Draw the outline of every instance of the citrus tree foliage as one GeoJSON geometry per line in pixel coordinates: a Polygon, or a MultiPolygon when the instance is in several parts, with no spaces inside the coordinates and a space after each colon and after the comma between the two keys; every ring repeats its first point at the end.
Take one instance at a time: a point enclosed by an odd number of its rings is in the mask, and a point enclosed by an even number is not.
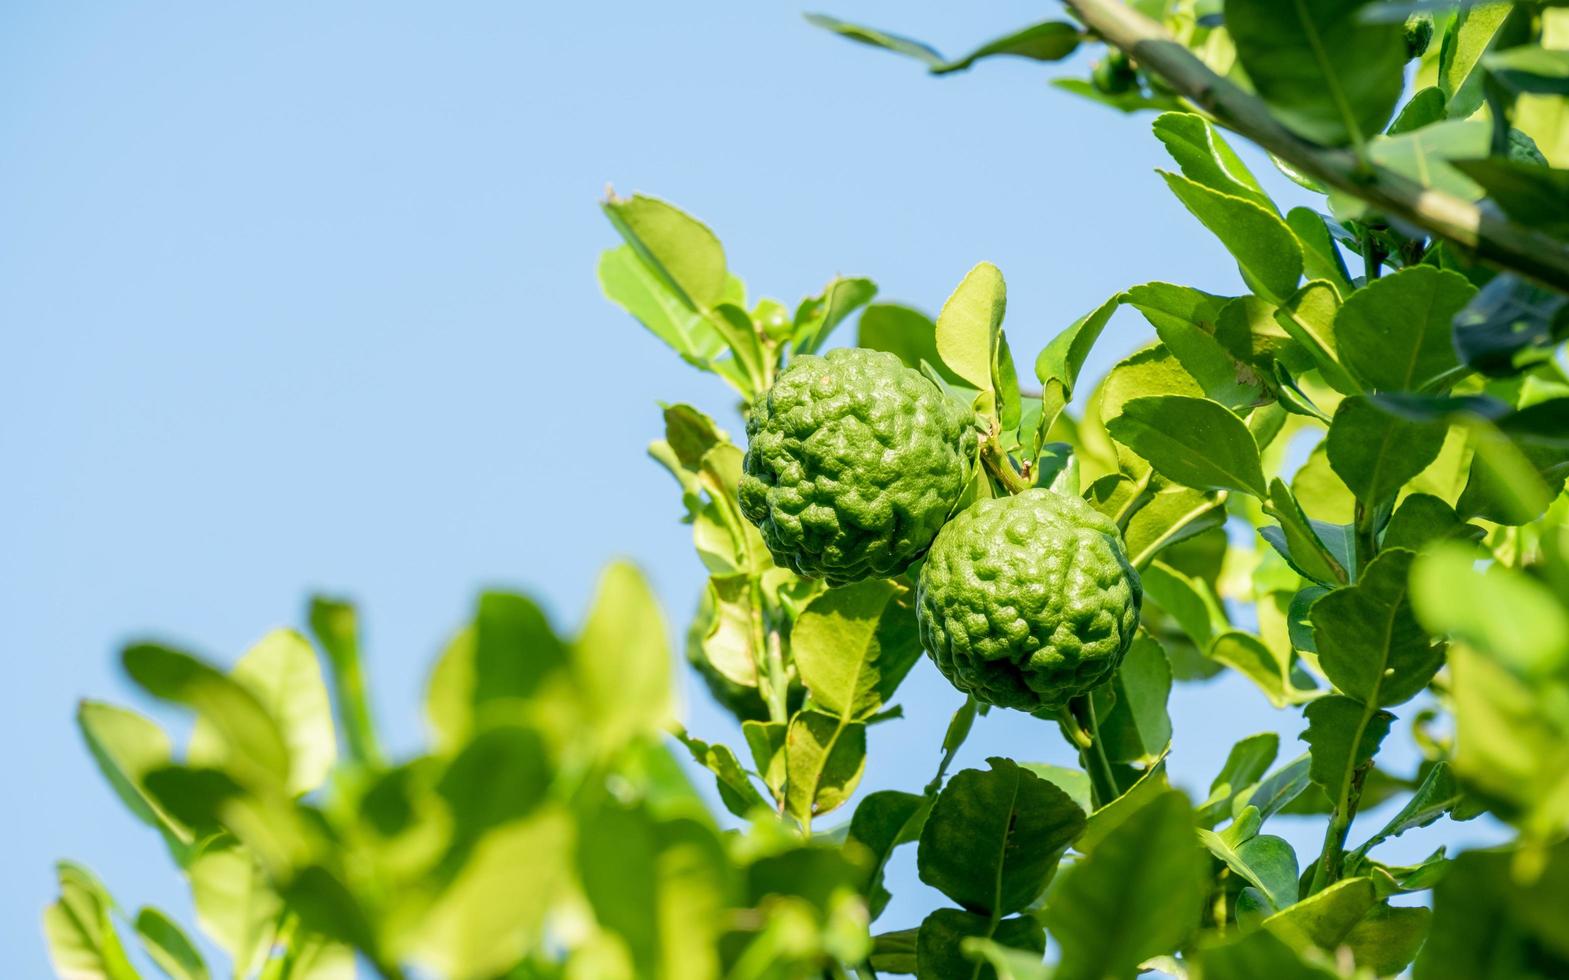
{"type": "Polygon", "coordinates": [[[741,727],[736,745],[675,719],[666,623],[637,571],[611,565],[580,627],[564,631],[524,595],[485,593],[437,661],[426,688],[427,752],[389,759],[368,713],[354,606],[323,597],[310,604],[306,632],[270,633],[226,672],[168,645],[132,644],[124,671],[148,696],[195,719],[183,746],[141,713],[89,700],[77,716],[87,747],[117,795],[187,877],[203,943],[161,910],[120,906],[89,870],[65,861],[43,926],[58,974],[86,978],[257,976],[277,980],[355,975],[540,978],[1125,978],[1146,970],[1206,980],[1281,977],[1549,978],[1569,974],[1569,386],[1563,366],[1569,299],[1553,265],[1569,239],[1569,9],[1554,3],[1447,4],[1308,0],[1067,0],[1073,15],[1028,27],[951,60],[922,42],[816,15],[816,24],[950,74],[1003,54],[1050,62],[1109,40],[1088,77],[1054,84],[1123,112],[1146,111],[1173,164],[1158,177],[1237,261],[1239,288],[1224,296],[1169,282],[1131,283],[1025,358],[1009,348],[1003,273],[984,261],[962,277],[938,315],[879,301],[869,279],[837,277],[795,304],[748,296],[712,230],[668,203],[642,195],[604,202],[621,243],[599,259],[603,291],[691,365],[724,381],[739,398],[747,439],[679,400],[667,404],[650,455],[672,475],[706,582],[684,634],[686,659],[741,727]],[[1300,745],[1243,732],[1201,799],[1167,783],[1171,688],[1237,671],[1273,706],[1300,719],[1300,745]],[[856,797],[872,724],[901,724],[897,689],[926,651],[958,689],[946,731],[907,731],[903,743],[932,753],[930,783],[856,797]],[[1074,748],[1076,769],[1005,757],[949,772],[970,729],[1000,710],[1027,710],[1074,748]],[[1508,845],[1395,865],[1383,845],[1411,829],[1486,814],[1513,829],[1508,845]],[[889,862],[908,859],[943,900],[907,929],[883,926],[889,862]],[[1091,349],[1121,306],[1149,322],[1148,342],[1100,379],[1080,377],[1091,349]],[[1236,138],[1259,141],[1316,204],[1282,209],[1233,148],[1236,138]],[[1285,812],[1322,820],[1322,847],[1300,855],[1269,824],[1285,812]],[[1379,748],[1411,736],[1423,759],[1413,772],[1387,768],[1379,748]],[[1355,821],[1359,809],[1392,799],[1400,805],[1381,827],[1355,821]],[[853,323],[856,352],[822,357],[837,328],[853,323]]]}

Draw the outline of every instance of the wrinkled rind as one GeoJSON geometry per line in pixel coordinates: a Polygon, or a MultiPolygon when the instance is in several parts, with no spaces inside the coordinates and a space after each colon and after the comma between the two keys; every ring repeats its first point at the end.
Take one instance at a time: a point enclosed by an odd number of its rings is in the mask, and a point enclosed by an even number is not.
{"type": "Polygon", "coordinates": [[[797,357],[753,408],[747,423],[748,444],[739,491],[740,509],[758,529],[777,563],[807,577],[823,577],[831,586],[898,574],[925,553],[965,489],[977,441],[973,416],[924,377],[887,352],[853,348],[797,357]]]}
{"type": "Polygon", "coordinates": [[[920,573],[917,598],[918,623],[924,647],[950,683],[985,703],[1028,711],[1056,708],[1112,677],[1132,642],[1139,619],[1143,588],[1128,561],[1117,525],[1078,498],[1034,488],[1016,496],[977,501],[949,522],[934,541],[920,573]]]}

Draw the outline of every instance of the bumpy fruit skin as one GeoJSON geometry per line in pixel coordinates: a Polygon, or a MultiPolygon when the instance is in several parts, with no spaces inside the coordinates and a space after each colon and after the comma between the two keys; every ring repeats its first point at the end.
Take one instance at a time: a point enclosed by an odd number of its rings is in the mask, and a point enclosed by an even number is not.
{"type": "Polygon", "coordinates": [[[917,601],[918,623],[924,646],[951,684],[985,703],[1028,711],[1052,710],[1112,677],[1132,642],[1139,619],[1143,588],[1129,563],[1116,524],[1079,498],[1034,488],[1016,496],[978,501],[947,523],[933,544],[920,573],[917,601]]]}
{"type": "Polygon", "coordinates": [[[924,554],[966,487],[977,438],[972,414],[946,396],[935,384],[888,352],[853,348],[797,357],[753,408],[747,424],[748,444],[739,491],[740,509],[759,529],[776,562],[804,576],[825,578],[830,585],[895,575],[924,554]]]}

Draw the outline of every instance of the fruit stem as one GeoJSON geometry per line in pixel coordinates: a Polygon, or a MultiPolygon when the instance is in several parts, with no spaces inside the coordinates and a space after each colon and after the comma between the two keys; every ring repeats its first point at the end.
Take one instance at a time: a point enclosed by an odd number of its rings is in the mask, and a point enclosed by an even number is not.
{"type": "Polygon", "coordinates": [[[981,450],[982,460],[988,470],[1004,487],[1011,494],[1017,494],[1033,488],[1033,483],[1021,475],[996,441],[994,435],[989,437],[983,442],[981,450]]]}

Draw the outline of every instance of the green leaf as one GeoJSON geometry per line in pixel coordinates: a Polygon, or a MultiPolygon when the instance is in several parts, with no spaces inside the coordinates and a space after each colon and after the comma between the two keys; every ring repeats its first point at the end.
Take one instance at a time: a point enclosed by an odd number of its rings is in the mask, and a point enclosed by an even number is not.
{"type": "Polygon", "coordinates": [[[938,909],[929,914],[923,921],[917,936],[917,980],[997,980],[996,970],[965,953],[966,943],[981,939],[992,940],[1005,947],[1032,951],[1038,960],[1045,954],[1046,934],[1034,917],[1022,916],[995,921],[985,916],[955,909],[938,909]]]}
{"type": "MultiPolygon", "coordinates": [[[[232,679],[252,693],[276,724],[289,750],[289,792],[299,795],[320,787],[338,757],[331,705],[316,653],[305,638],[293,630],[276,630],[266,635],[241,657],[229,674],[232,679]]],[[[189,759],[196,763],[221,764],[231,750],[220,727],[206,714],[200,716],[190,738],[189,759]]]]}
{"type": "Polygon", "coordinates": [[[193,842],[190,832],[171,817],[146,791],[142,781],[148,773],[170,764],[172,751],[169,738],[155,723],[137,713],[105,703],[83,700],[78,704],[77,723],[90,752],[105,778],[128,809],[142,821],[162,831],[178,855],[193,842]]]}
{"type": "Polygon", "coordinates": [[[1343,399],[1336,411],[1326,439],[1327,458],[1334,471],[1365,507],[1377,508],[1392,500],[1408,482],[1428,467],[1438,456],[1447,433],[1447,426],[1440,423],[1416,423],[1381,410],[1364,396],[1343,399]]]}
{"type": "Polygon", "coordinates": [[[1091,782],[1087,773],[1081,769],[1044,763],[1021,762],[1020,766],[1054,785],[1065,792],[1080,809],[1088,813],[1093,809],[1091,782]]]}
{"type": "Polygon", "coordinates": [[[572,670],[591,721],[592,737],[608,752],[639,735],[661,730],[672,715],[671,666],[665,620],[643,576],[630,564],[619,562],[611,564],[602,574],[589,616],[571,651],[572,670]]]}
{"type": "Polygon", "coordinates": [[[1397,23],[1365,23],[1357,16],[1368,0],[1297,0],[1285,6],[1271,0],[1225,0],[1225,25],[1237,49],[1237,56],[1257,92],[1286,126],[1309,140],[1331,146],[1359,143],[1384,129],[1401,95],[1406,57],[1402,26],[1397,23]]]}
{"type": "Polygon", "coordinates": [[[1412,829],[1428,826],[1455,808],[1465,798],[1447,762],[1441,760],[1435,764],[1404,806],[1377,832],[1354,851],[1353,858],[1361,858],[1379,844],[1412,829]]]}
{"type": "Polygon", "coordinates": [[[879,974],[915,974],[917,969],[917,948],[919,928],[913,928],[879,934],[872,937],[872,951],[868,959],[868,965],[879,974]]]}
{"type": "Polygon", "coordinates": [[[725,300],[728,276],[723,249],[714,233],[705,225],[664,201],[635,194],[631,199],[610,198],[601,205],[611,223],[648,270],[687,307],[699,311],[712,309],[725,300]]]}
{"type": "Polygon", "coordinates": [[[1369,764],[1394,720],[1394,716],[1387,711],[1373,710],[1350,698],[1338,695],[1330,695],[1311,702],[1304,711],[1309,726],[1301,738],[1309,743],[1311,756],[1310,779],[1325,790],[1332,800],[1337,799],[1351,778],[1353,770],[1369,764]]]}
{"type": "Polygon", "coordinates": [[[983,262],[973,267],[946,301],[936,323],[935,342],[942,361],[956,374],[978,390],[991,390],[993,357],[1006,306],[1006,288],[1000,271],[989,263],[983,262]]]}
{"type": "Polygon", "coordinates": [[[1172,191],[1190,212],[1217,237],[1237,261],[1244,280],[1250,287],[1267,298],[1280,303],[1295,292],[1303,270],[1301,247],[1290,229],[1279,215],[1249,199],[1226,194],[1179,175],[1158,171],[1172,191]]]}
{"type": "Polygon", "coordinates": [[[172,980],[207,980],[210,974],[200,952],[177,924],[161,911],[151,907],[143,907],[135,919],[135,929],[143,947],[150,959],[172,980]]]}
{"type": "Polygon", "coordinates": [[[1336,883],[1265,920],[1264,928],[1300,951],[1315,947],[1328,951],[1336,950],[1376,902],[1376,894],[1371,878],[1351,878],[1336,883]]]}
{"type": "Polygon", "coordinates": [[[1275,707],[1280,708],[1312,699],[1317,693],[1310,677],[1295,669],[1289,651],[1278,651],[1264,644],[1258,637],[1232,629],[1215,637],[1204,654],[1210,659],[1226,665],[1244,675],[1258,687],[1275,707]]]}
{"type": "Polygon", "coordinates": [[[777,723],[748,720],[742,723],[742,731],[757,770],[777,800],[783,798],[788,776],[785,747],[788,735],[788,725],[782,722],[777,723]]]}
{"type": "MultiPolygon", "coordinates": [[[[1453,165],[1455,161],[1487,154],[1491,140],[1491,125],[1483,119],[1452,119],[1396,135],[1375,137],[1368,153],[1375,164],[1426,187],[1469,201],[1483,197],[1482,188],[1453,165]]],[[[1343,221],[1366,218],[1371,210],[1369,204],[1346,192],[1334,191],[1330,195],[1330,203],[1335,215],[1343,221]]]]}
{"type": "Polygon", "coordinates": [[[1438,84],[1449,100],[1446,112],[1450,118],[1466,118],[1478,109],[1484,101],[1482,61],[1512,10],[1501,4],[1481,4],[1462,7],[1457,13],[1443,41],[1438,64],[1438,84]]]}
{"type": "Polygon", "coordinates": [[[846,845],[862,847],[872,859],[860,890],[867,900],[870,917],[874,922],[892,897],[883,883],[885,869],[896,847],[917,840],[933,800],[927,796],[890,790],[869,793],[856,807],[847,832],[846,845]]]}
{"type": "Polygon", "coordinates": [[[1311,756],[1306,753],[1285,764],[1255,785],[1248,788],[1234,796],[1231,810],[1236,814],[1249,805],[1260,811],[1261,820],[1265,820],[1287,807],[1310,786],[1311,756]]]}
{"type": "Polygon", "coordinates": [[[1078,382],[1078,377],[1094,345],[1123,299],[1123,294],[1116,294],[1058,334],[1039,354],[1035,363],[1035,373],[1043,388],[1043,404],[1039,432],[1042,441],[1065,405],[1070,401],[1078,382]]]}
{"type": "Polygon", "coordinates": [[[826,15],[813,13],[805,15],[808,22],[851,40],[913,58],[925,64],[932,74],[943,74],[965,70],[982,58],[1003,55],[1019,56],[1039,61],[1057,61],[1066,57],[1076,49],[1081,36],[1078,28],[1071,24],[1057,21],[1043,22],[992,40],[961,58],[948,60],[933,48],[919,41],[843,21],[826,15]]]}
{"type": "Polygon", "coordinates": [[[1017,372],[1005,333],[999,330],[995,347],[991,372],[992,378],[991,386],[998,408],[999,423],[1005,431],[1012,431],[1018,427],[1022,416],[1022,407],[1017,372]]]}
{"type": "Polygon", "coordinates": [[[918,370],[923,363],[930,365],[948,383],[959,386],[970,385],[943,362],[937,351],[935,323],[923,313],[907,307],[889,304],[871,304],[862,314],[858,323],[857,345],[862,347],[894,353],[909,367],[918,370]]]}
{"type": "Polygon", "coordinates": [[[1481,529],[1460,520],[1453,507],[1438,497],[1425,493],[1413,493],[1406,496],[1397,507],[1384,531],[1381,544],[1385,548],[1401,548],[1417,552],[1440,540],[1465,540],[1481,537],[1481,529]]]}
{"type": "Polygon", "coordinates": [[[1062,946],[1062,958],[1055,976],[1059,980],[1096,980],[1133,975],[1145,959],[1176,950],[1197,926],[1206,889],[1206,859],[1195,838],[1193,816],[1186,798],[1177,791],[1163,791],[1142,805],[1100,841],[1089,855],[1065,872],[1050,894],[1044,916],[1048,930],[1062,946]]]}
{"type": "Polygon", "coordinates": [[[536,602],[527,596],[487,591],[480,596],[474,617],[473,680],[471,695],[474,713],[481,719],[490,712],[516,712],[520,702],[540,695],[548,679],[568,667],[570,654],[565,644],[558,638],[545,614],[536,602]]]}
{"type": "Polygon", "coordinates": [[[694,309],[640,258],[631,246],[624,245],[602,252],[597,272],[599,283],[605,296],[628,312],[653,334],[691,363],[702,366],[723,349],[726,344],[711,322],[694,309]]]}
{"type": "Polygon", "coordinates": [[[50,959],[57,976],[77,980],[135,980],[138,975],[128,959],[114,927],[112,900],[100,882],[85,868],[72,862],[62,861],[55,864],[60,897],[44,911],[43,923],[50,959]]]}
{"type": "Polygon", "coordinates": [[[1204,579],[1187,575],[1158,560],[1141,573],[1146,599],[1151,600],[1176,621],[1181,630],[1200,648],[1207,647],[1216,632],[1225,629],[1228,625],[1224,610],[1210,583],[1204,579]]]}
{"type": "Polygon", "coordinates": [[[135,683],[153,696],[190,707],[210,728],[214,735],[209,744],[214,750],[222,748],[227,769],[241,781],[286,785],[290,778],[290,749],[277,723],[250,688],[185,653],[154,644],[133,644],[125,649],[121,658],[125,669],[135,683]]]}
{"type": "Polygon", "coordinates": [[[983,961],[996,972],[997,980],[1049,980],[1051,974],[1049,969],[1042,960],[1041,953],[1033,949],[1021,949],[1014,945],[1006,945],[994,939],[968,938],[961,941],[961,950],[973,960],[983,961]]]}
{"type": "Polygon", "coordinates": [[[1210,123],[1198,114],[1184,112],[1168,112],[1160,115],[1152,122],[1155,135],[1163,143],[1186,177],[1218,192],[1249,200],[1269,210],[1275,210],[1275,206],[1256,179],[1210,123]]]}
{"type": "Polygon", "coordinates": [[[1327,226],[1325,217],[1309,207],[1296,207],[1287,212],[1286,222],[1302,246],[1305,275],[1311,280],[1326,280],[1342,295],[1348,295],[1352,288],[1344,260],[1327,226]]]}
{"type": "Polygon", "coordinates": [[[835,277],[818,296],[804,299],[795,312],[793,323],[795,350],[799,353],[816,353],[836,327],[857,310],[868,304],[877,293],[877,286],[871,280],[863,278],[835,277]]]}
{"type": "Polygon", "coordinates": [[[1040,894],[1066,849],[1084,829],[1085,814],[1063,791],[1007,759],[990,758],[990,771],[966,770],[955,775],[944,788],[922,829],[917,857],[919,878],[969,910],[984,915],[1003,916],[1024,909],[1040,894]]]}
{"type": "Polygon", "coordinates": [[[1199,490],[1234,490],[1262,498],[1267,494],[1256,443],[1244,423],[1222,405],[1207,399],[1176,395],[1136,398],[1122,406],[1122,412],[1106,424],[1111,436],[1148,460],[1159,473],[1174,481],[1199,490]]]}
{"type": "Polygon", "coordinates": [[[1112,762],[1136,762],[1148,764],[1163,756],[1172,738],[1172,724],[1166,708],[1172,685],[1171,669],[1160,643],[1142,632],[1129,649],[1122,664],[1110,683],[1091,692],[1096,702],[1103,749],[1112,762]]]}
{"type": "Polygon", "coordinates": [[[789,724],[785,750],[787,781],[786,803],[790,813],[805,822],[817,815],[831,811],[844,803],[853,792],[864,770],[866,750],[865,723],[849,723],[840,717],[807,710],[797,714],[789,724]]]}
{"type": "Polygon", "coordinates": [[[1226,864],[1232,871],[1259,891],[1269,904],[1272,912],[1296,903],[1299,873],[1296,855],[1288,842],[1281,838],[1268,835],[1251,837],[1239,843],[1233,843],[1227,835],[1200,828],[1197,836],[1212,854],[1226,864]]]}
{"type": "Polygon", "coordinates": [[[1447,634],[1485,652],[1524,676],[1549,677],[1569,666],[1569,608],[1540,580],[1499,563],[1478,571],[1473,550],[1459,544],[1448,544],[1420,556],[1411,570],[1411,604],[1419,621],[1437,634],[1447,634]]]}
{"type": "Polygon", "coordinates": [[[799,616],[791,633],[791,646],[801,678],[819,709],[849,721],[875,714],[889,699],[922,652],[909,591],[891,580],[870,580],[826,591],[813,599],[799,616]]]}
{"type": "Polygon", "coordinates": [[[1334,325],[1342,305],[1339,291],[1328,281],[1316,280],[1307,284],[1283,302],[1275,317],[1282,328],[1309,352],[1326,383],[1341,394],[1352,395],[1361,393],[1361,388],[1344,366],[1338,349],[1334,325]]]}
{"type": "Polygon", "coordinates": [[[1366,569],[1356,584],[1337,589],[1315,602],[1309,611],[1319,662],[1327,677],[1343,692],[1373,707],[1398,705],[1419,694],[1443,663],[1444,646],[1435,643],[1415,619],[1407,589],[1415,554],[1397,549],[1382,551],[1366,569]]]}
{"type": "Polygon", "coordinates": [[[275,922],[283,909],[281,900],[273,890],[252,853],[231,838],[220,837],[204,843],[186,871],[190,882],[197,921],[202,931],[230,957],[236,974],[248,975],[259,968],[272,943],[275,922]]]}
{"type": "Polygon", "coordinates": [[[1167,485],[1134,513],[1124,533],[1131,565],[1142,571],[1166,548],[1221,526],[1225,522],[1224,492],[1203,492],[1176,485],[1167,485]]]}
{"type": "Polygon", "coordinates": [[[1337,556],[1320,534],[1319,523],[1309,519],[1283,481],[1277,478],[1271,481],[1269,501],[1263,509],[1280,523],[1278,539],[1267,527],[1259,529],[1261,535],[1275,547],[1300,574],[1320,583],[1337,584],[1346,582],[1348,577],[1343,556],[1337,556]]]}
{"type": "Polygon", "coordinates": [[[1460,274],[1423,265],[1409,267],[1371,283],[1348,297],[1334,321],[1334,334],[1339,355],[1346,367],[1368,387],[1382,391],[1417,391],[1439,383],[1458,366],[1451,339],[1451,323],[1477,290],[1460,274]]]}
{"type": "Polygon", "coordinates": [[[730,748],[720,743],[708,743],[692,737],[683,730],[676,735],[695,760],[714,774],[721,801],[730,813],[743,819],[749,818],[759,808],[767,809],[767,804],[730,748]]]}
{"type": "Polygon", "coordinates": [[[1232,747],[1220,771],[1211,783],[1208,795],[1198,808],[1196,819],[1200,827],[1210,828],[1230,814],[1231,802],[1237,795],[1263,778],[1278,754],[1279,736],[1271,732],[1265,732],[1243,738],[1232,747]]]}
{"type": "Polygon", "coordinates": [[[1306,962],[1296,950],[1267,930],[1247,931],[1220,944],[1201,947],[1196,958],[1205,980],[1257,980],[1263,976],[1273,980],[1338,980],[1340,974],[1329,967],[1306,962]]]}

